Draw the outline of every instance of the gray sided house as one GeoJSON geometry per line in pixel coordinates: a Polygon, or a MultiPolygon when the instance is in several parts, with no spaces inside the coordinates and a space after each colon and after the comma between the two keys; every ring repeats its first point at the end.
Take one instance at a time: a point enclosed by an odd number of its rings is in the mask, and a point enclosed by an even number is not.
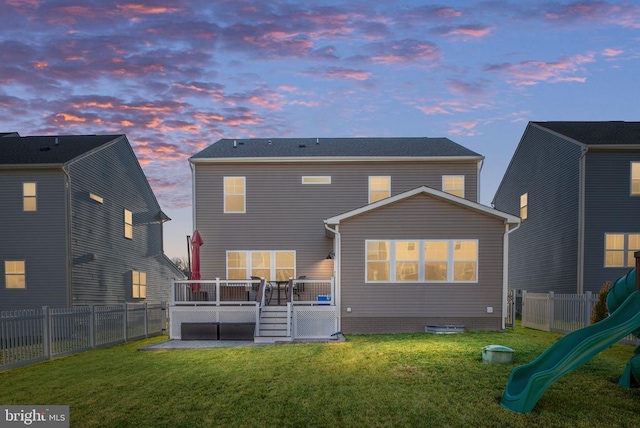
{"type": "Polygon", "coordinates": [[[3,267],[0,282],[0,310],[28,309],[45,306],[60,307],[93,304],[111,304],[127,302],[143,302],[156,303],[169,300],[171,279],[184,277],[163,253],[162,223],[168,219],[161,209],[125,135],[45,136],[21,137],[14,133],[0,137],[0,200],[2,220],[0,224],[0,261],[3,267]]]}
{"type": "Polygon", "coordinates": [[[503,328],[507,232],[519,222],[518,218],[479,204],[479,174],[484,157],[445,138],[292,138],[288,139],[221,139],[191,158],[194,190],[194,224],[205,242],[200,251],[202,279],[245,279],[253,276],[264,277],[267,281],[301,277],[320,280],[334,278],[337,327],[344,333],[364,333],[423,331],[427,323],[463,324],[470,329],[499,329],[503,328]]]}
{"type": "Polygon", "coordinates": [[[510,243],[509,288],[538,292],[578,293],[599,291],[605,281],[614,281],[633,267],[633,251],[640,250],[640,122],[529,122],[493,200],[494,208],[522,217],[521,227],[511,235],[510,243]]]}

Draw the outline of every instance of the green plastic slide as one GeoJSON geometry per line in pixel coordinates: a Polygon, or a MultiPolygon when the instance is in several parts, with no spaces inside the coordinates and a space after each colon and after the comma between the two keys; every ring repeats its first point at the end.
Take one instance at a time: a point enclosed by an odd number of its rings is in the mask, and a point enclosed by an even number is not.
{"type": "Polygon", "coordinates": [[[635,283],[635,269],[614,283],[609,295],[618,287],[617,298],[615,305],[607,301],[611,315],[603,320],[597,323],[571,333],[565,336],[542,353],[537,359],[532,362],[515,368],[511,373],[500,404],[513,412],[528,413],[533,409],[541,396],[551,385],[565,375],[579,367],[626,336],[632,333],[636,334],[640,332],[640,292],[629,288],[631,283],[635,283]],[[623,287],[625,292],[620,292],[623,287]],[[620,297],[625,294],[624,298],[620,297]]]}

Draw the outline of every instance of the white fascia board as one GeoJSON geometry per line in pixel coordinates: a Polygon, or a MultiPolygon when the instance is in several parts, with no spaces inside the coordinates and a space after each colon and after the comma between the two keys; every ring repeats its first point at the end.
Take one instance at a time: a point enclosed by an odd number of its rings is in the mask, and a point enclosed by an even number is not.
{"type": "Polygon", "coordinates": [[[433,196],[439,199],[444,200],[457,205],[462,206],[481,213],[498,218],[503,219],[506,224],[520,224],[520,218],[466,199],[444,192],[424,186],[413,189],[373,203],[324,220],[325,224],[338,224],[343,220],[347,219],[401,200],[422,193],[433,196]]]}
{"type": "Polygon", "coordinates": [[[483,160],[484,156],[386,156],[377,157],[371,156],[341,156],[327,157],[317,156],[315,157],[257,157],[235,158],[190,158],[188,162],[194,163],[282,163],[313,162],[413,162],[435,162],[458,161],[476,161],[483,160]]]}

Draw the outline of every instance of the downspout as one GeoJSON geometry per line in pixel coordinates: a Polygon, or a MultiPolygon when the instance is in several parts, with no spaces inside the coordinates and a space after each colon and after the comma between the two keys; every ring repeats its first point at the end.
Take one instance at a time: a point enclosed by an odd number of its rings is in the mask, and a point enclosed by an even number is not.
{"type": "Polygon", "coordinates": [[[514,228],[510,229],[509,227],[509,223],[505,221],[505,232],[503,236],[503,287],[502,306],[501,329],[504,330],[505,328],[505,315],[507,312],[507,304],[508,282],[509,239],[508,238],[510,234],[518,229],[522,225],[519,222],[514,228]]]}
{"type": "Polygon", "coordinates": [[[337,331],[342,331],[341,324],[341,236],[339,230],[339,225],[335,225],[335,229],[330,228],[326,222],[324,227],[335,235],[334,244],[334,266],[335,288],[335,295],[334,297],[337,310],[337,331]]]}
{"type": "Polygon", "coordinates": [[[191,162],[189,162],[192,178],[192,226],[191,230],[197,230],[196,225],[196,203],[195,180],[195,165],[191,162]]]}
{"type": "Polygon", "coordinates": [[[484,160],[485,159],[481,159],[478,163],[478,168],[476,178],[477,176],[477,198],[476,202],[480,203],[481,197],[481,181],[480,183],[481,177],[481,171],[483,166],[484,160]]]}
{"type": "Polygon", "coordinates": [[[73,267],[72,262],[73,258],[72,245],[72,207],[70,183],[71,181],[70,173],[67,169],[68,165],[63,165],[62,170],[65,177],[65,208],[66,214],[65,219],[67,259],[66,269],[67,271],[67,303],[68,307],[73,307],[73,267]]]}
{"type": "Polygon", "coordinates": [[[584,217],[585,213],[585,192],[586,162],[586,155],[588,151],[588,146],[583,146],[579,163],[579,198],[578,221],[578,243],[577,278],[577,294],[583,294],[584,288],[583,279],[584,281],[584,245],[585,223],[584,217]]]}

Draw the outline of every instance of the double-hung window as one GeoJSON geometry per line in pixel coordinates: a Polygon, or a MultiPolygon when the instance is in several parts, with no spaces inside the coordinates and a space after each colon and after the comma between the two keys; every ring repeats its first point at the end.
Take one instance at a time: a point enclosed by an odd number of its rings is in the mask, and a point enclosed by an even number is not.
{"type": "Polygon", "coordinates": [[[447,193],[452,194],[464,198],[465,188],[465,179],[464,175],[444,175],[442,178],[442,190],[447,193]]]}
{"type": "Polygon", "coordinates": [[[386,282],[397,283],[401,282],[424,283],[474,283],[478,281],[478,240],[368,240],[366,244],[366,282],[386,282]]]}
{"type": "Polygon", "coordinates": [[[246,213],[246,182],[245,177],[224,177],[224,213],[246,213]]]}
{"type": "Polygon", "coordinates": [[[23,260],[12,261],[6,260],[5,263],[5,288],[10,289],[26,289],[26,278],[25,261],[23,260]]]}
{"type": "Polygon", "coordinates": [[[632,233],[605,233],[605,252],[604,263],[605,267],[634,267],[635,265],[634,251],[640,251],[640,234],[632,233]]]}
{"type": "Polygon", "coordinates": [[[132,298],[142,299],[146,298],[146,287],[147,281],[145,272],[132,271],[132,298]]]}
{"type": "Polygon", "coordinates": [[[23,182],[23,211],[37,211],[37,190],[35,182],[23,182]]]}
{"type": "Polygon", "coordinates": [[[630,171],[631,178],[631,182],[630,184],[631,188],[631,192],[630,192],[632,196],[640,196],[640,162],[631,162],[631,173],[630,171]]]}
{"type": "Polygon", "coordinates": [[[126,209],[124,209],[124,237],[128,239],[133,239],[133,219],[132,212],[126,209]]]}
{"type": "Polygon", "coordinates": [[[369,204],[389,197],[391,190],[391,177],[387,176],[369,176],[369,204]]]}
{"type": "Polygon", "coordinates": [[[527,219],[528,215],[528,193],[525,193],[520,196],[520,216],[522,220],[523,220],[527,219]]]}
{"type": "Polygon", "coordinates": [[[247,279],[253,276],[264,278],[268,281],[275,280],[280,281],[284,281],[290,278],[295,278],[296,266],[296,251],[266,251],[227,251],[227,279],[238,280],[247,279]]]}

